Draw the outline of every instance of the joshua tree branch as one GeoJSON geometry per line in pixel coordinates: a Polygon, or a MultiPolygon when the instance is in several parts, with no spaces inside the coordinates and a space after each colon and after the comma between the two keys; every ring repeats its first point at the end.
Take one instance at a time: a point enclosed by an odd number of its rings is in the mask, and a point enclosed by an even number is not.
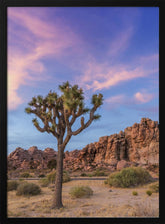
{"type": "Polygon", "coordinates": [[[81,127],[75,131],[71,131],[71,134],[74,135],[74,136],[79,134],[79,133],[90,125],[94,119],[94,112],[95,112],[97,108],[95,106],[91,109],[90,113],[90,117],[88,121],[84,124],[84,117],[81,118],[81,127]]]}

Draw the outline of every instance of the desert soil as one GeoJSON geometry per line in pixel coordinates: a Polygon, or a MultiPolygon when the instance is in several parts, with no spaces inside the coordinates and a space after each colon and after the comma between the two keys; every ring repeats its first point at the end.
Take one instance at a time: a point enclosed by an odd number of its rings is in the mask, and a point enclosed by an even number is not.
{"type": "MultiPolygon", "coordinates": [[[[8,192],[8,217],[159,217],[159,193],[153,193],[150,197],[146,193],[149,187],[149,185],[133,188],[111,188],[104,184],[104,180],[74,180],[63,184],[63,202],[64,208],[58,209],[51,209],[52,200],[53,196],[53,188],[47,187],[42,188],[42,194],[37,196],[28,197],[20,196],[16,196],[16,191],[12,191],[8,192]],[[87,185],[91,187],[93,191],[93,195],[89,198],[81,198],[75,199],[71,198],[69,192],[72,186],[80,186],[82,185],[87,185]],[[133,197],[132,193],[133,191],[137,191],[138,195],[133,197]]],[[[38,184],[38,180],[34,180],[30,182],[38,184]]]]}

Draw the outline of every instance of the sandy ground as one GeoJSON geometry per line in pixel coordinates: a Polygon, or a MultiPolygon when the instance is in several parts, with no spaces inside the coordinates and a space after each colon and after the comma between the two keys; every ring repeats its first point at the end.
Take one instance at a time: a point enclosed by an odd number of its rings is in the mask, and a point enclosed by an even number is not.
{"type": "MultiPolygon", "coordinates": [[[[42,189],[42,193],[41,195],[29,197],[29,198],[21,196],[16,196],[16,191],[8,192],[8,217],[159,217],[159,193],[154,193],[150,196],[146,195],[146,190],[148,190],[148,185],[143,186],[141,187],[125,189],[121,188],[111,188],[104,184],[104,180],[75,180],[63,184],[63,202],[64,208],[58,209],[50,209],[52,203],[53,193],[53,189],[46,187],[42,189]],[[80,186],[83,185],[87,185],[91,187],[93,191],[93,194],[90,198],[72,199],[69,193],[71,187],[76,186],[80,186]],[[132,196],[132,191],[138,191],[138,196],[132,196]]],[[[33,183],[38,183],[37,179],[35,182],[33,183]]]]}

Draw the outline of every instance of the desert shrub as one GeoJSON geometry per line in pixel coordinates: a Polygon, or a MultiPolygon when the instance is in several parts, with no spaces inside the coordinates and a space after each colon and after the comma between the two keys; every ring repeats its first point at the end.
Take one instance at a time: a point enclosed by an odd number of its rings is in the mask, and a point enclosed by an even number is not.
{"type": "Polygon", "coordinates": [[[144,201],[139,203],[135,205],[135,206],[131,215],[133,217],[159,217],[159,208],[157,207],[155,207],[154,203],[149,202],[151,201],[146,201],[146,200],[144,201]]]}
{"type": "Polygon", "coordinates": [[[81,173],[80,177],[81,176],[83,177],[86,176],[88,175],[85,173],[81,173]]]}
{"type": "Polygon", "coordinates": [[[70,181],[70,177],[68,172],[67,171],[63,171],[63,183],[70,181]]]}
{"type": "Polygon", "coordinates": [[[54,171],[50,173],[47,175],[48,182],[52,184],[53,183],[55,183],[56,171],[54,171]]]}
{"type": "MultiPolygon", "coordinates": [[[[41,186],[44,187],[48,186],[50,184],[54,184],[55,183],[56,171],[54,171],[50,173],[46,176],[47,177],[41,180],[40,181],[41,186]]],[[[63,183],[70,181],[70,177],[68,172],[67,171],[63,171],[63,183]]]]}
{"type": "Polygon", "coordinates": [[[32,176],[27,172],[25,172],[21,174],[20,177],[27,178],[28,178],[32,176]]]}
{"type": "Polygon", "coordinates": [[[16,190],[19,184],[18,182],[13,180],[14,181],[8,181],[7,186],[7,191],[9,191],[16,190]]]}
{"type": "Polygon", "coordinates": [[[39,182],[42,188],[43,187],[47,187],[49,184],[49,180],[46,178],[42,178],[44,179],[39,180],[39,182]]]}
{"type": "Polygon", "coordinates": [[[108,179],[104,181],[104,184],[108,184],[108,179]]]}
{"type": "Polygon", "coordinates": [[[46,176],[43,174],[38,175],[39,178],[44,178],[46,176]]]}
{"type": "Polygon", "coordinates": [[[152,191],[148,190],[147,189],[146,193],[149,197],[150,196],[152,195],[152,191]]]}
{"type": "Polygon", "coordinates": [[[138,194],[138,192],[137,191],[134,191],[133,190],[132,195],[137,196],[138,194]]]}
{"type": "Polygon", "coordinates": [[[71,196],[71,197],[75,198],[90,197],[92,194],[93,196],[93,190],[88,186],[74,186],[76,187],[72,187],[69,193],[71,196]]]}
{"type": "Polygon", "coordinates": [[[54,167],[56,170],[57,163],[56,159],[53,159],[49,161],[48,160],[47,167],[52,170],[54,167]]]}
{"type": "Polygon", "coordinates": [[[21,196],[19,195],[30,196],[37,195],[41,193],[41,190],[39,186],[33,183],[29,183],[25,182],[27,183],[23,183],[18,186],[17,189],[16,195],[21,196]]]}
{"type": "Polygon", "coordinates": [[[138,185],[141,185],[147,183],[152,180],[152,178],[147,170],[144,169],[140,167],[128,167],[130,168],[125,168],[118,172],[115,172],[111,174],[107,180],[107,181],[110,186],[119,187],[130,187],[138,185]]]}
{"type": "Polygon", "coordinates": [[[93,175],[92,174],[88,174],[88,177],[93,177],[93,175]]]}
{"type": "Polygon", "coordinates": [[[93,176],[107,176],[107,173],[106,175],[104,171],[100,171],[98,168],[93,174],[93,176]]]}
{"type": "Polygon", "coordinates": [[[159,191],[159,183],[155,183],[151,185],[150,184],[149,188],[152,192],[153,193],[158,193],[159,191]]]}

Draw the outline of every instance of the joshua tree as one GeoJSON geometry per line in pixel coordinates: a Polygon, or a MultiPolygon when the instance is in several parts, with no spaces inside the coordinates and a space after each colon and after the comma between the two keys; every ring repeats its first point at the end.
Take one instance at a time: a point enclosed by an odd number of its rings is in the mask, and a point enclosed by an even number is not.
{"type": "Polygon", "coordinates": [[[52,208],[59,208],[63,207],[62,200],[62,189],[63,167],[63,162],[64,150],[71,137],[77,135],[81,132],[91,124],[93,120],[96,120],[100,118],[100,115],[94,113],[97,109],[103,102],[103,94],[94,94],[92,97],[92,102],[93,108],[89,109],[85,107],[84,102],[83,90],[76,85],[71,86],[68,81],[59,86],[60,91],[62,92],[61,96],[58,96],[57,93],[50,91],[44,99],[42,96],[33,97],[31,101],[28,105],[31,106],[24,110],[29,114],[34,113],[40,120],[40,122],[35,118],[32,120],[34,125],[38,131],[43,132],[51,133],[55,137],[57,138],[58,151],[57,160],[56,174],[55,187],[55,191],[52,208]],[[72,130],[72,127],[78,117],[81,117],[80,122],[80,127],[76,130],[72,130]],[[89,113],[89,119],[85,122],[83,115],[87,113],[89,113]],[[40,126],[40,123],[43,123],[43,127],[40,126]]]}

